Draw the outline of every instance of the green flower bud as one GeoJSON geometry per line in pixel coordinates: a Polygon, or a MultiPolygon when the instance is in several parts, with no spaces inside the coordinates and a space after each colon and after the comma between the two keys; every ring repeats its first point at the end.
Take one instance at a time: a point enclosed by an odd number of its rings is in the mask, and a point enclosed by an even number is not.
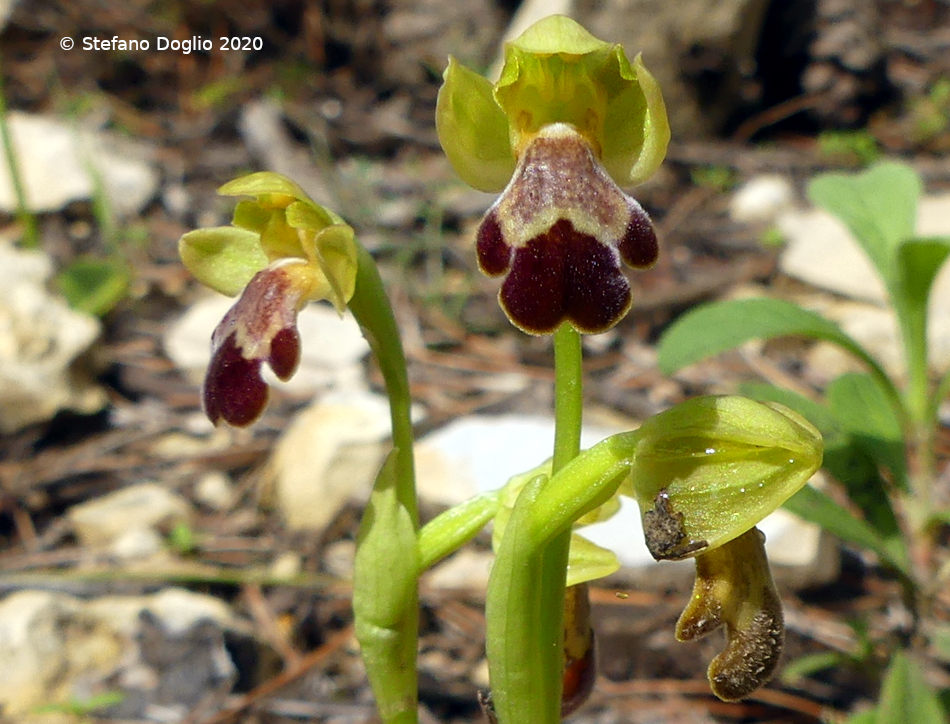
{"type": "Polygon", "coordinates": [[[822,440],[819,432],[801,416],[779,404],[758,402],[739,396],[710,396],[691,399],[646,421],[641,427],[631,472],[632,492],[640,505],[647,545],[655,559],[680,559],[715,548],[745,533],[799,490],[822,464],[822,440]]]}

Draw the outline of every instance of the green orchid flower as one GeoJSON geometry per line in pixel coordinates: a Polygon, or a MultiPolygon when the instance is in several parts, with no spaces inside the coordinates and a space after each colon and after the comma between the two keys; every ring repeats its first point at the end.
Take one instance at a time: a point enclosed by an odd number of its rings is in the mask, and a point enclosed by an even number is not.
{"type": "Polygon", "coordinates": [[[507,46],[500,79],[494,84],[450,58],[437,104],[437,130],[445,153],[462,179],[478,190],[504,191],[483,219],[475,238],[480,269],[489,276],[505,276],[498,300],[512,322],[527,333],[548,334],[566,320],[582,333],[606,331],[625,315],[633,301],[621,264],[642,269],[655,263],[659,247],[650,218],[637,201],[620,190],[650,176],[662,161],[670,137],[661,91],[638,55],[631,64],[620,46],[598,40],[570,18],[555,15],[539,21],[507,46]]]}
{"type": "Polygon", "coordinates": [[[212,334],[212,359],[205,380],[202,397],[206,413],[214,424],[222,420],[237,426],[248,426],[262,414],[268,400],[268,389],[259,372],[266,361],[279,379],[290,379],[300,361],[300,340],[296,325],[297,313],[306,302],[328,299],[341,314],[355,293],[358,251],[352,228],[330,211],[316,204],[292,181],[274,172],[258,172],[232,181],[219,188],[221,195],[255,197],[236,204],[232,226],[194,230],[180,237],[179,253],[187,268],[205,285],[230,296],[242,294],[212,334]]]}

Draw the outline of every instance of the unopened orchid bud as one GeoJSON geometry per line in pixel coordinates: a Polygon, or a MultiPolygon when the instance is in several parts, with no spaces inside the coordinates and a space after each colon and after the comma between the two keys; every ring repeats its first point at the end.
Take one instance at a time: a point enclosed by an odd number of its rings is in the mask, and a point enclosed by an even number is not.
{"type": "Polygon", "coordinates": [[[647,420],[640,429],[631,472],[632,491],[640,506],[647,545],[655,559],[681,559],[715,548],[745,533],[804,486],[822,462],[822,437],[805,418],[779,404],[757,402],[741,396],[706,396],[689,400],[647,420]]]}

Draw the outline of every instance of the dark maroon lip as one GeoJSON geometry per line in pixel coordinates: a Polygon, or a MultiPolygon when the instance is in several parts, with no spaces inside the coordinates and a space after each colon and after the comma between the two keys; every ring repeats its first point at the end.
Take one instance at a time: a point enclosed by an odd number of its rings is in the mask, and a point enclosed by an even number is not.
{"type": "Polygon", "coordinates": [[[540,135],[529,144],[509,185],[484,218],[476,234],[476,248],[480,269],[489,276],[506,276],[498,297],[502,306],[514,324],[530,334],[550,334],[565,320],[584,333],[604,332],[618,322],[627,312],[633,302],[629,284],[621,270],[621,262],[633,268],[645,268],[657,261],[658,245],[653,225],[642,207],[618,187],[602,168],[584,138],[569,127],[561,124],[547,135],[540,135]]]}
{"type": "Polygon", "coordinates": [[[301,344],[296,325],[297,314],[302,294],[285,270],[278,266],[265,268],[255,276],[212,334],[212,358],[206,376],[202,393],[205,412],[214,424],[224,421],[234,426],[245,427],[257,420],[265,409],[269,396],[268,387],[261,376],[262,365],[266,362],[280,380],[288,380],[299,365],[301,344]]]}

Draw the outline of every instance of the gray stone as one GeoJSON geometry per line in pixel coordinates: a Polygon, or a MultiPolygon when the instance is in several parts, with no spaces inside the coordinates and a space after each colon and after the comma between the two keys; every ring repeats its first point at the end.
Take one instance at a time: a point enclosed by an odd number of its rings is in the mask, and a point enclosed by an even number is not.
{"type": "Polygon", "coordinates": [[[175,722],[218,686],[229,691],[237,674],[224,645],[224,632],[248,638],[250,630],[220,600],[179,589],[169,589],[150,596],[115,596],[86,601],[66,594],[28,590],[16,592],[0,600],[0,706],[5,714],[24,724],[50,721],[35,710],[44,705],[86,699],[95,694],[118,689],[124,699],[109,712],[116,717],[144,719],[146,712],[165,711],[175,714],[175,722]]]}
{"type": "Polygon", "coordinates": [[[142,483],[78,504],[69,509],[67,516],[79,540],[85,545],[94,546],[110,545],[133,530],[146,530],[180,521],[187,521],[191,515],[190,505],[184,498],[155,483],[142,483]]]}
{"type": "MultiPolygon", "coordinates": [[[[149,151],[143,146],[104,132],[74,127],[55,118],[12,111],[8,118],[13,145],[29,208],[35,212],[55,211],[72,201],[90,199],[95,195],[97,183],[94,176],[100,177],[111,210],[119,216],[130,216],[140,211],[158,190],[158,175],[147,159],[149,151]]],[[[16,209],[16,199],[10,178],[4,149],[0,146],[0,209],[9,213],[16,209]]]]}
{"type": "Polygon", "coordinates": [[[100,325],[97,319],[70,309],[63,300],[47,292],[47,284],[52,272],[51,260],[42,252],[20,250],[0,241],[0,287],[5,291],[0,297],[0,433],[10,433],[36,422],[48,420],[61,408],[93,413],[105,404],[104,393],[78,365],[77,360],[99,336],[100,325]]]}

